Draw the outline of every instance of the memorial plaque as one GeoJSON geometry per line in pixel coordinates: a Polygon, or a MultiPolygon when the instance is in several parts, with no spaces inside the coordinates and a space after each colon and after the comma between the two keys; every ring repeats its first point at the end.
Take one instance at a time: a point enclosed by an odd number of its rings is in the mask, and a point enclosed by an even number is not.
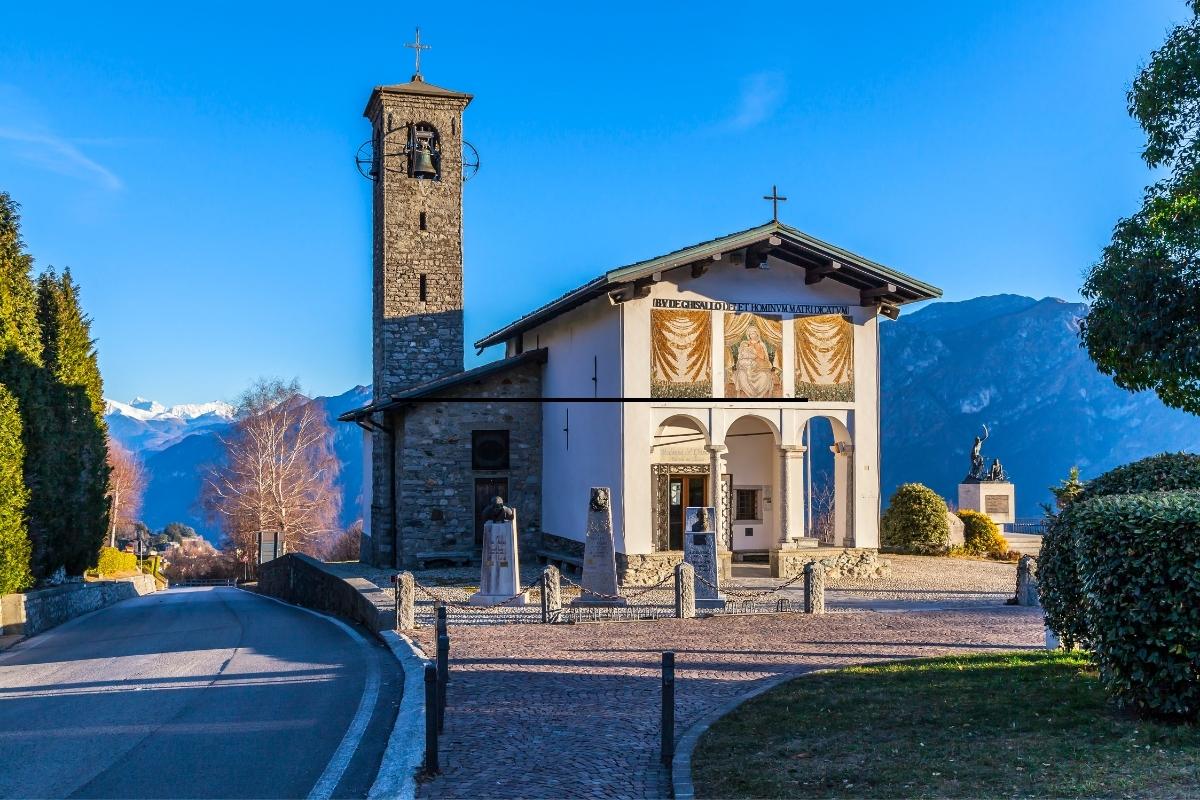
{"type": "Polygon", "coordinates": [[[1010,514],[1009,503],[1009,497],[1006,495],[985,495],[984,499],[985,513],[989,514],[1006,515],[1010,514]]]}
{"type": "Polygon", "coordinates": [[[724,608],[725,600],[719,592],[719,575],[719,568],[716,550],[716,536],[714,531],[715,511],[712,507],[688,507],[685,512],[684,561],[691,565],[695,574],[695,600],[697,608],[724,608]]]}
{"type": "Polygon", "coordinates": [[[519,587],[517,525],[514,512],[509,520],[484,522],[484,537],[482,550],[480,590],[469,598],[470,605],[495,605],[501,603],[509,605],[524,606],[529,600],[525,593],[518,594],[519,587]]]}
{"type": "Polygon", "coordinates": [[[589,505],[581,582],[582,594],[572,602],[572,606],[625,606],[628,600],[620,596],[617,578],[615,544],[610,503],[611,493],[608,487],[592,487],[589,505]]]}

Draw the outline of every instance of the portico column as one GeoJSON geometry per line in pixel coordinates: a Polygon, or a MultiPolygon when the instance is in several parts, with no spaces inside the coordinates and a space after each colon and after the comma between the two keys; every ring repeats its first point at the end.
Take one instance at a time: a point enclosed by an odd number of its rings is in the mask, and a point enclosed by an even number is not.
{"type": "Polygon", "coordinates": [[[850,484],[851,468],[854,445],[846,443],[837,443],[829,448],[834,455],[834,542],[836,546],[849,547],[854,546],[853,535],[849,528],[850,511],[852,500],[852,488],[850,484]]]}
{"type": "Polygon", "coordinates": [[[705,446],[710,455],[710,489],[711,505],[714,509],[714,530],[718,549],[726,549],[724,522],[724,504],[722,500],[722,477],[724,473],[725,455],[728,449],[724,444],[705,446]]]}
{"type": "Polygon", "coordinates": [[[788,549],[792,538],[799,538],[805,535],[804,505],[803,498],[803,456],[808,448],[798,445],[785,445],[780,448],[780,484],[779,488],[780,514],[780,532],[779,545],[780,549],[788,549]]]}

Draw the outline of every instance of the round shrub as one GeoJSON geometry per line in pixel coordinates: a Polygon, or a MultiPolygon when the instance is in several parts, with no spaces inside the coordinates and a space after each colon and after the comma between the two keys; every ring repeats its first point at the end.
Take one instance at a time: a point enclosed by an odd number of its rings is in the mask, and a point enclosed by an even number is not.
{"type": "Polygon", "coordinates": [[[1200,491],[1180,491],[1119,496],[1103,496],[1072,504],[1075,526],[1088,534],[1078,537],[1078,558],[1087,628],[1104,687],[1120,706],[1148,716],[1193,719],[1200,711],[1200,542],[1200,491]]]}
{"type": "Polygon", "coordinates": [[[1077,519],[1074,510],[1079,503],[1097,497],[1135,494],[1143,492],[1173,490],[1200,490],[1200,455],[1183,453],[1168,454],[1164,453],[1115,468],[1088,483],[1076,501],[1068,503],[1059,514],[1049,518],[1038,559],[1038,589],[1047,624],[1068,646],[1079,644],[1090,647],[1090,638],[1083,610],[1083,591],[1077,556],[1081,539],[1091,536],[1091,531],[1077,519]]]}
{"type": "Polygon", "coordinates": [[[100,550],[97,567],[97,572],[99,576],[114,575],[137,570],[137,556],[132,553],[127,553],[112,547],[103,546],[100,550]]]}
{"type": "Polygon", "coordinates": [[[1176,453],[1164,453],[1117,467],[1088,482],[1079,498],[1083,500],[1101,496],[1122,495],[1151,492],[1181,490],[1200,490],[1200,454],[1176,453]]]}
{"type": "Polygon", "coordinates": [[[1009,547],[1007,542],[992,519],[987,514],[974,510],[964,509],[957,512],[957,516],[964,524],[964,550],[971,555],[1003,558],[1007,555],[1009,547]]]}
{"type": "Polygon", "coordinates": [[[881,518],[881,546],[897,552],[919,554],[940,554],[946,552],[949,546],[949,526],[947,520],[948,509],[944,500],[933,490],[921,484],[909,483],[900,486],[892,496],[888,508],[881,518]]]}

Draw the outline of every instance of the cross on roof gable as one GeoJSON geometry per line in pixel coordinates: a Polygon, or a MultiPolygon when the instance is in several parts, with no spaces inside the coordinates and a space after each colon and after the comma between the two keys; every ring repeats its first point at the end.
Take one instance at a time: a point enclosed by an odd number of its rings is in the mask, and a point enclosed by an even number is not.
{"type": "Polygon", "coordinates": [[[811,284],[829,278],[858,289],[864,305],[882,301],[897,305],[940,297],[942,293],[939,288],[830,244],[776,220],[764,225],[742,231],[609,271],[476,342],[475,346],[480,349],[502,342],[606,293],[612,294],[617,302],[635,295],[667,271],[681,267],[711,263],[714,258],[738,251],[751,251],[771,256],[804,269],[806,283],[811,284]]]}

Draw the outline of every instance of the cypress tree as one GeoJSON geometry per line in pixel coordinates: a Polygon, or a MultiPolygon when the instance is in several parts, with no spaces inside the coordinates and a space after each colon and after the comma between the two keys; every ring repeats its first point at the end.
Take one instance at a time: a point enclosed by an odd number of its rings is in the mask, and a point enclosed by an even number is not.
{"type": "Polygon", "coordinates": [[[31,568],[31,544],[26,526],[25,510],[29,494],[24,482],[24,445],[22,439],[22,426],[16,397],[0,383],[0,594],[22,591],[32,585],[33,579],[31,568]]]}
{"type": "Polygon", "coordinates": [[[49,572],[62,564],[69,574],[78,574],[94,564],[108,528],[108,499],[107,428],[103,416],[102,383],[89,319],[81,312],[78,287],[67,270],[61,277],[50,270],[39,277],[37,285],[38,315],[43,345],[42,350],[47,394],[40,421],[33,422],[44,435],[38,437],[47,448],[39,466],[37,514],[47,531],[49,547],[42,567],[49,572]]]}
{"type": "Polygon", "coordinates": [[[31,274],[33,259],[25,250],[20,231],[19,205],[6,193],[0,191],[0,382],[5,388],[5,397],[0,409],[0,531],[1,586],[13,575],[17,584],[27,583],[31,559],[37,576],[43,575],[37,568],[44,542],[26,512],[34,476],[40,472],[37,454],[41,452],[33,426],[27,423],[38,414],[44,379],[41,369],[42,344],[37,316],[37,293],[31,274]],[[19,472],[11,471],[14,464],[21,465],[19,472]],[[10,418],[14,405],[17,415],[10,418]],[[31,539],[34,553],[30,556],[31,539]]]}

